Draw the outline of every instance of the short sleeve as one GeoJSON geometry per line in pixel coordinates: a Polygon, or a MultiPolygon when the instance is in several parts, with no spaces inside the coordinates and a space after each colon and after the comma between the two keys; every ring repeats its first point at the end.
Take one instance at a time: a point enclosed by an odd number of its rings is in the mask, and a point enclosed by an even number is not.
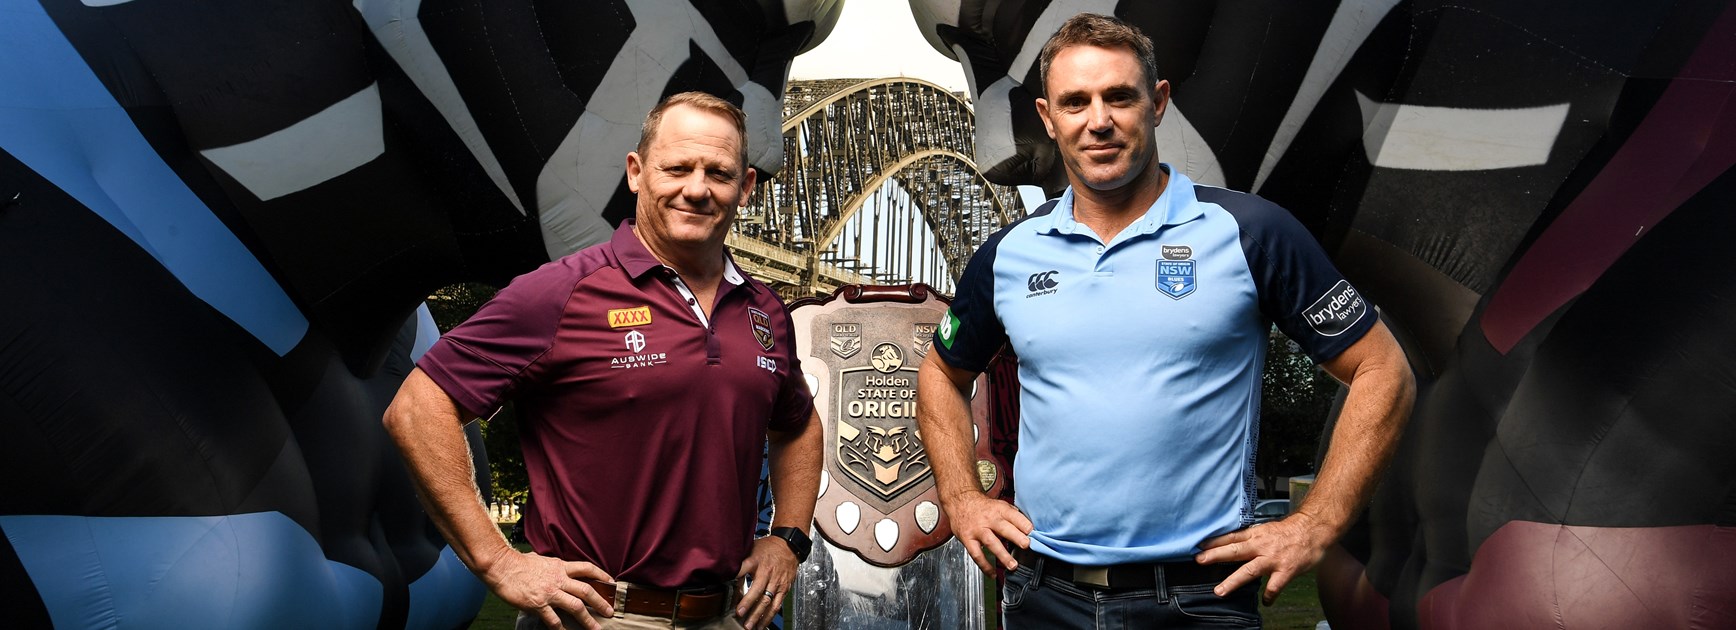
{"type": "MultiPolygon", "coordinates": [[[[1288,211],[1256,196],[1218,190],[1213,191],[1226,198],[1209,200],[1229,210],[1240,224],[1242,245],[1259,288],[1261,312],[1287,336],[1298,343],[1317,364],[1330,360],[1358,341],[1373,325],[1377,318],[1371,306],[1333,264],[1317,241],[1288,211]]],[[[1207,202],[1209,194],[1202,192],[1199,199],[1207,202]]]]}
{"type": "Polygon", "coordinates": [[[418,363],[418,367],[469,413],[482,417],[491,413],[522,387],[524,378],[551,347],[565,306],[578,280],[571,269],[555,261],[517,278],[465,322],[442,336],[418,363]]]}
{"type": "Polygon", "coordinates": [[[783,317],[783,347],[787,348],[786,359],[789,369],[781,384],[769,423],[769,428],[780,432],[796,430],[803,426],[814,413],[813,395],[809,389],[796,348],[794,325],[786,306],[778,311],[783,317]]]}
{"type": "Polygon", "coordinates": [[[1011,226],[993,235],[975,252],[960,278],[957,295],[942,318],[936,332],[935,352],[951,366],[974,373],[982,372],[1007,341],[1006,331],[994,308],[994,263],[999,244],[1011,226]]]}

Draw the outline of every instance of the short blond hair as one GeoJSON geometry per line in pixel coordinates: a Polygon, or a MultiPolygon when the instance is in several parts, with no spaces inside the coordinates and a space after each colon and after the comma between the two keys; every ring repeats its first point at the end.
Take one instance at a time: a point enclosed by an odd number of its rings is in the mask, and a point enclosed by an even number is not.
{"type": "Polygon", "coordinates": [[[1143,85],[1149,92],[1158,80],[1153,42],[1139,28],[1115,17],[1089,13],[1082,13],[1068,19],[1050,38],[1041,49],[1039,79],[1042,84],[1042,93],[1047,97],[1047,78],[1052,60],[1062,50],[1069,47],[1085,45],[1111,49],[1120,48],[1133,52],[1145,75],[1143,85]]]}
{"type": "Polygon", "coordinates": [[[674,106],[684,105],[717,115],[730,121],[736,130],[740,139],[740,159],[743,172],[748,166],[748,145],[745,112],[730,102],[711,94],[697,91],[689,91],[672,95],[664,99],[648,113],[642,125],[641,136],[636,148],[637,153],[644,158],[650,145],[654,141],[665,112],[674,106]]]}

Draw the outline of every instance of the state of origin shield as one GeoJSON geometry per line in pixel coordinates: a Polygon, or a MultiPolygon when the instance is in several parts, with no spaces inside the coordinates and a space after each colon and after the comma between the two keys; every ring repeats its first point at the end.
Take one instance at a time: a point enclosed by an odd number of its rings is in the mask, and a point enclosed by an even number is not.
{"type": "MultiPolygon", "coordinates": [[[[924,284],[898,287],[847,286],[829,298],[797,302],[790,311],[796,328],[797,350],[824,427],[825,462],[815,514],[815,550],[798,575],[797,588],[804,594],[794,602],[794,628],[984,628],[983,576],[953,536],[940,506],[933,474],[916,417],[918,368],[933,350],[933,336],[948,304],[924,284]]],[[[988,397],[973,394],[988,391],[985,376],[971,392],[979,485],[993,497],[1003,486],[1002,466],[988,453],[988,397]]]]}

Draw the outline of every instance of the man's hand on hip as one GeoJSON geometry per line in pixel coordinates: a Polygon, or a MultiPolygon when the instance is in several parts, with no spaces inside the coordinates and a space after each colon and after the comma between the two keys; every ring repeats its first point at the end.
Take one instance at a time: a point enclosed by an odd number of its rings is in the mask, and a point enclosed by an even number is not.
{"type": "Polygon", "coordinates": [[[1009,570],[1018,567],[1009,550],[1003,543],[1003,539],[1020,548],[1029,548],[1029,534],[1033,528],[1031,521],[1012,504],[991,498],[979,492],[959,494],[943,503],[955,536],[959,539],[972,559],[986,573],[994,574],[995,568],[989,558],[990,554],[1009,570]]]}
{"type": "Polygon", "coordinates": [[[782,607],[782,603],[795,578],[798,562],[796,556],[785,541],[777,537],[767,536],[755,541],[749,556],[743,563],[738,578],[751,577],[749,587],[744,593],[735,614],[747,630],[755,630],[765,626],[782,607]]]}
{"type": "Polygon", "coordinates": [[[1246,562],[1215,588],[1213,592],[1222,597],[1248,583],[1257,581],[1262,575],[1270,575],[1261,599],[1265,605],[1270,605],[1293,578],[1311,569],[1319,562],[1334,539],[1328,530],[1307,514],[1298,512],[1278,521],[1269,522],[1206,540],[1200,546],[1202,550],[1195,558],[1201,565],[1225,562],[1246,562]]]}
{"type": "Polygon", "coordinates": [[[614,616],[613,606],[579,578],[612,583],[613,578],[591,563],[562,560],[530,553],[521,553],[508,548],[506,553],[500,554],[481,576],[487,587],[508,604],[540,618],[548,628],[562,629],[562,623],[556,611],[564,611],[591,630],[601,630],[602,624],[594,619],[591,610],[605,617],[614,616]]]}

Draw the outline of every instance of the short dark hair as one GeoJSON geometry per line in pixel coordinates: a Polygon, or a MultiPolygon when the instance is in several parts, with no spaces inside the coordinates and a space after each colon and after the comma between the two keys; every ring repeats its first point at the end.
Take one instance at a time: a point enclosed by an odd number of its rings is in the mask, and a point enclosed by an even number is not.
{"type": "Polygon", "coordinates": [[[1133,52],[1145,73],[1144,87],[1150,91],[1158,79],[1153,43],[1139,28],[1115,17],[1089,13],[1082,13],[1069,18],[1050,38],[1041,49],[1039,79],[1042,84],[1042,94],[1047,95],[1047,78],[1052,60],[1063,49],[1074,46],[1087,45],[1105,48],[1122,48],[1133,52]]]}
{"type": "Polygon", "coordinates": [[[748,168],[748,142],[746,126],[746,115],[740,108],[729,102],[712,94],[696,91],[676,93],[664,99],[648,113],[642,125],[641,135],[635,151],[644,159],[650,144],[654,141],[664,114],[669,109],[678,105],[684,105],[723,117],[731,121],[740,138],[740,159],[743,172],[748,168]]]}

